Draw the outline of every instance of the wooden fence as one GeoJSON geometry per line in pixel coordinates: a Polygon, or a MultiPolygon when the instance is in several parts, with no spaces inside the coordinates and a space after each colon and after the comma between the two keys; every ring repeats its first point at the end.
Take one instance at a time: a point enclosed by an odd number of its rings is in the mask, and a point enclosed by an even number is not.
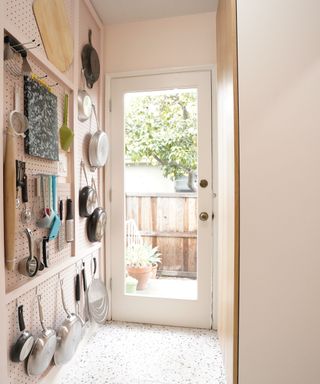
{"type": "Polygon", "coordinates": [[[195,278],[197,266],[197,198],[195,193],[161,193],[157,194],[135,193],[126,195],[126,220],[133,219],[136,223],[144,242],[153,246],[157,246],[162,255],[162,262],[159,267],[158,274],[163,275],[195,278]]]}

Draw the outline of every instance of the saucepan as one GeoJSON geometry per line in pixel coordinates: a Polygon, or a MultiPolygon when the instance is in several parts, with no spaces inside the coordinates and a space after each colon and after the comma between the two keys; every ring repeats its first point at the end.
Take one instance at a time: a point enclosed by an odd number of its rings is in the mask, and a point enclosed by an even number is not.
{"type": "Polygon", "coordinates": [[[56,365],[64,364],[70,360],[74,354],[77,348],[82,336],[82,323],[79,317],[74,313],[72,313],[67,309],[64,296],[63,287],[63,280],[60,280],[60,286],[62,302],[64,310],[68,316],[66,318],[59,328],[57,335],[58,342],[56,350],[54,356],[54,361],[56,365]]]}
{"type": "Polygon", "coordinates": [[[96,168],[103,167],[106,163],[108,158],[109,152],[109,141],[108,136],[106,132],[100,129],[99,120],[98,121],[95,105],[92,105],[93,112],[96,120],[97,126],[97,131],[91,136],[89,144],[89,161],[92,168],[96,168]]]}
{"type": "Polygon", "coordinates": [[[32,349],[27,362],[27,372],[29,376],[37,376],[42,374],[48,367],[51,361],[56,349],[57,340],[56,333],[52,328],[46,328],[44,321],[43,312],[41,304],[41,295],[37,295],[39,314],[40,321],[42,328],[42,332],[35,342],[32,349]]]}

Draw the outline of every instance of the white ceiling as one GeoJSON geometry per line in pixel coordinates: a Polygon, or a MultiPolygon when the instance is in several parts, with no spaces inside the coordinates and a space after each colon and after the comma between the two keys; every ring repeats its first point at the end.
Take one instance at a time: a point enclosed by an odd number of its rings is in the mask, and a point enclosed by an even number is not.
{"type": "Polygon", "coordinates": [[[90,0],[104,24],[112,24],[137,21],[169,17],[215,11],[219,0],[90,0]]]}

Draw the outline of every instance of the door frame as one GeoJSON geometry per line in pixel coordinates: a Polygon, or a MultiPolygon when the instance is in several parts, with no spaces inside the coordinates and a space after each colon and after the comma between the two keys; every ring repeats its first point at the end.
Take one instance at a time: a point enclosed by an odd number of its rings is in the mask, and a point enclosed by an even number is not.
{"type": "MultiPolygon", "coordinates": [[[[111,138],[111,118],[110,114],[111,108],[111,80],[119,78],[134,77],[152,75],[166,74],[188,72],[209,71],[211,75],[211,141],[212,139],[211,147],[213,164],[212,165],[213,201],[213,211],[216,218],[217,215],[218,204],[214,194],[218,191],[218,164],[217,124],[216,84],[216,67],[213,65],[201,65],[197,66],[193,66],[166,68],[148,70],[105,73],[105,130],[111,138]]],[[[213,243],[212,266],[212,293],[211,297],[212,317],[212,329],[217,330],[218,274],[217,268],[218,262],[218,245],[217,247],[218,238],[217,223],[213,219],[213,243]]],[[[111,299],[112,280],[111,273],[111,226],[110,220],[108,220],[105,239],[105,279],[109,295],[111,299]]],[[[111,187],[111,161],[108,161],[105,171],[105,183],[106,187],[105,200],[105,204],[106,210],[110,216],[112,196],[111,187]]],[[[108,320],[112,320],[112,302],[110,298],[108,320]]]]}

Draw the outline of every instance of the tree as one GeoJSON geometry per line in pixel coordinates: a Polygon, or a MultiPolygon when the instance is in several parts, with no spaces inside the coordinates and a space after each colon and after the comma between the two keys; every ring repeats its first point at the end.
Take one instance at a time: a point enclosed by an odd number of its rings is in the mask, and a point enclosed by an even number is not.
{"type": "Polygon", "coordinates": [[[130,94],[126,104],[125,119],[125,129],[126,133],[125,148],[126,157],[134,163],[139,163],[144,162],[150,165],[160,165],[164,176],[173,180],[180,176],[193,174],[197,167],[197,95],[195,90],[180,91],[161,93],[156,92],[145,94],[130,94]]]}

